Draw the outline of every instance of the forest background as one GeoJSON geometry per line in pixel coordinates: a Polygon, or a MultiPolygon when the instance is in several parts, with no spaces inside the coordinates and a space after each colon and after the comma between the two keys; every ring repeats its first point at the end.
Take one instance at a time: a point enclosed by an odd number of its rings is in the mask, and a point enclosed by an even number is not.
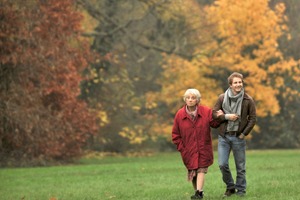
{"type": "MultiPolygon", "coordinates": [[[[299,126],[300,54],[300,2],[296,0],[147,0],[13,0],[0,0],[0,53],[0,166],[46,165],[50,163],[70,161],[83,155],[87,152],[134,153],[175,150],[170,137],[173,118],[177,110],[183,105],[182,96],[187,88],[197,88],[202,94],[202,104],[212,107],[220,94],[228,87],[227,78],[230,73],[237,71],[245,75],[245,90],[256,100],[258,122],[248,139],[248,149],[300,148],[299,126]]],[[[216,142],[217,130],[213,130],[214,145],[216,142]]]]}

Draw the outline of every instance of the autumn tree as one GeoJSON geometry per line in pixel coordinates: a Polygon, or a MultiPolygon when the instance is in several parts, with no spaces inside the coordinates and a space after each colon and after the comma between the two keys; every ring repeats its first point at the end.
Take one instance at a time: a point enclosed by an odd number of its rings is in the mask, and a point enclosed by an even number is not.
{"type": "Polygon", "coordinates": [[[284,55],[280,47],[279,41],[283,38],[290,39],[289,29],[287,25],[288,19],[285,14],[285,5],[282,3],[275,4],[272,10],[268,1],[252,1],[250,0],[246,2],[217,1],[211,11],[219,13],[224,21],[214,22],[218,25],[219,41],[219,46],[232,49],[229,51],[225,51],[219,54],[216,58],[222,58],[221,61],[228,63],[231,69],[240,71],[246,74],[247,91],[253,96],[257,103],[259,121],[256,132],[260,133],[253,136],[265,135],[257,138],[268,138],[273,140],[254,140],[256,147],[291,147],[299,145],[299,138],[291,131],[286,131],[291,128],[295,130],[295,116],[291,113],[296,102],[299,102],[299,67],[299,61],[294,60],[290,55],[284,55]],[[291,105],[291,111],[287,121],[283,120],[281,117],[285,116],[287,105],[291,105]],[[224,12],[225,8],[230,8],[224,12]],[[282,124],[281,121],[288,122],[282,124]],[[282,141],[290,141],[286,143],[282,141]]]}
{"type": "MultiPolygon", "coordinates": [[[[90,0],[78,0],[79,3],[98,23],[94,31],[84,33],[85,37],[92,37],[94,41],[91,47],[103,57],[100,61],[92,64],[89,73],[94,75],[94,80],[86,81],[83,86],[83,98],[87,100],[95,109],[104,108],[106,115],[102,117],[107,119],[103,124],[102,130],[95,144],[104,143],[96,149],[110,151],[125,151],[130,147],[138,146],[148,139],[153,138],[162,134],[162,130],[153,132],[152,128],[157,121],[153,120],[156,115],[152,108],[155,103],[146,98],[146,92],[153,91],[159,92],[161,87],[157,80],[160,76],[162,71],[161,62],[163,58],[160,53],[175,54],[188,59],[192,57],[195,41],[187,40],[186,34],[194,29],[187,29],[185,18],[180,12],[180,1],[164,1],[156,0],[148,1],[134,0],[118,1],[104,0],[95,2],[90,0]]],[[[161,112],[168,107],[163,104],[161,107],[161,112]]]]}
{"type": "MultiPolygon", "coordinates": [[[[278,88],[277,98],[281,109],[279,113],[274,116],[260,119],[261,129],[262,134],[258,134],[253,137],[253,148],[300,148],[300,137],[298,133],[300,121],[299,109],[300,99],[300,88],[299,71],[300,67],[298,63],[288,70],[284,67],[283,70],[273,70],[273,78],[280,77],[281,84],[278,88]],[[269,141],[265,145],[264,141],[269,141]]],[[[285,13],[287,17],[286,23],[289,29],[290,37],[283,37],[279,38],[279,49],[283,52],[283,56],[285,59],[294,58],[295,60],[299,60],[299,52],[300,30],[300,26],[299,22],[300,16],[298,11],[300,7],[300,2],[296,0],[287,1],[285,0],[270,0],[270,6],[273,7],[282,2],[286,6],[285,13]]]]}
{"type": "MultiPolygon", "coordinates": [[[[218,95],[228,88],[226,77],[235,70],[245,74],[246,89],[256,101],[258,110],[258,116],[262,119],[274,117],[282,111],[281,96],[281,90],[286,88],[287,80],[299,81],[292,74],[298,75],[298,62],[288,56],[284,56],[277,40],[284,38],[289,39],[289,32],[284,4],[277,4],[271,7],[268,0],[247,0],[243,1],[223,0],[214,1],[208,0],[167,0],[163,1],[159,0],[143,1],[145,0],[122,1],[103,0],[99,1],[85,0],[76,0],[97,22],[97,26],[93,31],[85,32],[85,36],[93,39],[92,49],[99,53],[102,57],[99,61],[92,64],[86,72],[92,75],[94,79],[84,82],[82,98],[88,101],[93,108],[100,109],[102,132],[98,134],[96,144],[103,143],[96,148],[100,150],[124,151],[136,144],[142,144],[150,138],[156,139],[162,136],[169,138],[173,117],[177,109],[183,105],[181,96],[186,89],[191,87],[198,88],[202,94],[202,103],[212,107],[218,95]]],[[[296,92],[297,84],[292,89],[293,98],[298,99],[296,92]]],[[[263,123],[255,128],[255,133],[259,133],[263,123]]]]}
{"type": "Polygon", "coordinates": [[[71,159],[80,155],[87,138],[96,130],[95,119],[84,102],[77,99],[80,92],[79,84],[83,79],[81,72],[86,67],[91,56],[86,42],[80,37],[82,16],[75,8],[72,0],[60,1],[51,0],[41,1],[17,1],[1,0],[1,18],[0,39],[1,43],[0,70],[0,100],[0,143],[1,163],[5,164],[15,160],[20,165],[30,162],[32,164],[44,164],[48,161],[59,161],[71,159]]]}
{"type": "MultiPolygon", "coordinates": [[[[148,98],[152,100],[154,99],[165,102],[170,108],[173,115],[179,107],[180,98],[186,88],[193,87],[197,88],[201,91],[204,98],[202,103],[211,106],[216,100],[218,95],[228,87],[227,76],[234,71],[242,72],[245,76],[246,89],[254,98],[257,104],[257,113],[259,118],[273,117],[281,111],[278,94],[282,94],[281,90],[289,91],[287,96],[293,96],[293,98],[299,98],[299,93],[295,87],[295,84],[288,84],[288,82],[299,83],[299,64],[293,58],[284,57],[279,48],[278,41],[280,37],[289,37],[288,28],[286,24],[285,7],[283,3],[275,5],[274,10],[270,8],[268,1],[264,0],[257,1],[251,0],[244,1],[222,0],[217,0],[211,5],[202,8],[194,5],[184,11],[184,7],[189,6],[187,2],[180,8],[182,13],[193,13],[193,17],[187,18],[188,14],[185,14],[186,20],[190,22],[190,27],[197,27],[194,39],[197,41],[203,41],[201,45],[194,47],[193,58],[189,60],[183,58],[177,55],[166,55],[164,65],[164,72],[163,77],[160,81],[162,84],[162,93],[148,93],[148,98]],[[200,19],[196,20],[194,16],[199,16],[200,19]],[[206,12],[202,15],[198,13],[206,12]],[[209,28],[200,28],[204,26],[209,28]]],[[[167,123],[162,125],[166,128],[169,123],[169,131],[172,124],[171,120],[167,123]]],[[[256,126],[255,132],[260,133],[259,126],[256,126]]]]}

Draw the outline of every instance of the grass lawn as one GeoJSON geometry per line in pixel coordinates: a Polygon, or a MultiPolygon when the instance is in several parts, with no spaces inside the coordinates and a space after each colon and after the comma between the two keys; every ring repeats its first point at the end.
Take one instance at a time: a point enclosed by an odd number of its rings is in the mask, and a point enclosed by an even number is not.
{"type": "MultiPolygon", "coordinates": [[[[133,200],[137,199],[150,200],[186,200],[190,199],[190,195],[194,192],[190,183],[186,181],[186,171],[181,161],[179,153],[163,153],[149,157],[135,158],[113,157],[98,159],[82,159],[79,165],[47,167],[25,168],[4,168],[0,169],[0,199],[7,200],[16,200],[20,199],[27,200],[102,200],[110,199],[133,200]]],[[[299,186],[300,184],[300,150],[267,150],[265,151],[247,151],[247,178],[248,184],[247,195],[242,199],[283,200],[300,200],[299,186]]],[[[205,190],[205,199],[222,199],[222,195],[225,191],[225,187],[221,179],[221,174],[217,165],[217,153],[215,153],[215,163],[209,168],[209,172],[206,176],[205,190]]],[[[234,196],[229,198],[233,200],[242,198],[234,196]]],[[[233,166],[233,160],[231,159],[230,165],[233,166]]]]}

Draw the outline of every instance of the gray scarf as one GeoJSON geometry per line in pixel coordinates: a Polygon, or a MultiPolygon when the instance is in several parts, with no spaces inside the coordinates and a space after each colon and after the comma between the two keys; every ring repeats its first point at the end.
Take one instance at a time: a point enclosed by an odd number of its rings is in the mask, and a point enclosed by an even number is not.
{"type": "MultiPolygon", "coordinates": [[[[244,89],[238,94],[235,97],[231,90],[232,89],[228,88],[225,93],[223,102],[222,107],[225,114],[236,114],[239,116],[241,116],[241,110],[242,102],[244,94],[244,89]]],[[[237,131],[240,120],[240,117],[238,120],[234,121],[228,121],[227,131],[237,131]]]]}

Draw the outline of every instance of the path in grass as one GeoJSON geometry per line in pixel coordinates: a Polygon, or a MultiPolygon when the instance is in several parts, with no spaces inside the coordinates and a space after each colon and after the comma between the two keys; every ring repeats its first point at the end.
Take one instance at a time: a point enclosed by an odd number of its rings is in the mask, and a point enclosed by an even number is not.
{"type": "MultiPolygon", "coordinates": [[[[101,159],[90,159],[82,160],[80,165],[33,168],[0,169],[0,199],[7,200],[15,200],[19,199],[30,200],[47,200],[51,199],[62,200],[103,200],[110,199],[133,200],[137,199],[150,200],[188,200],[193,192],[191,184],[186,181],[186,173],[178,153],[166,153],[154,155],[150,157],[136,158],[123,158],[113,157],[101,159]]],[[[300,150],[273,150],[271,151],[247,151],[247,175],[248,185],[247,196],[243,199],[263,199],[270,200],[274,199],[289,200],[296,200],[300,199],[298,188],[300,184],[300,150]]],[[[205,190],[205,199],[221,199],[223,193],[225,189],[224,185],[221,181],[221,176],[217,164],[217,155],[215,152],[215,163],[210,168],[206,177],[205,190]]],[[[235,197],[231,197],[232,200],[241,198],[235,197]]],[[[231,159],[230,165],[233,166],[233,160],[231,159]]]]}

